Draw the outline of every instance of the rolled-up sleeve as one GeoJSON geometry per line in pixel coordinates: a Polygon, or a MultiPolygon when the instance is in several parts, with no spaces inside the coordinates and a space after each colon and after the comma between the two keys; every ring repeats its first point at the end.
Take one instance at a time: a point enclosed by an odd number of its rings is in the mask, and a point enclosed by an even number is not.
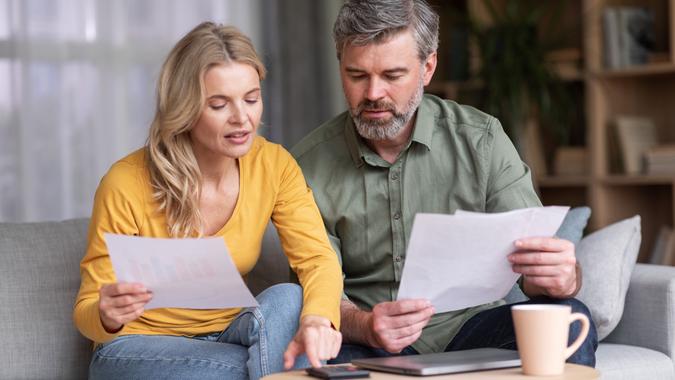
{"type": "Polygon", "coordinates": [[[488,135],[484,142],[483,151],[487,174],[486,181],[486,212],[502,212],[520,208],[535,207],[542,206],[533,186],[530,169],[520,158],[514,146],[504,131],[498,120],[490,117],[490,125],[488,129],[488,135]]]}

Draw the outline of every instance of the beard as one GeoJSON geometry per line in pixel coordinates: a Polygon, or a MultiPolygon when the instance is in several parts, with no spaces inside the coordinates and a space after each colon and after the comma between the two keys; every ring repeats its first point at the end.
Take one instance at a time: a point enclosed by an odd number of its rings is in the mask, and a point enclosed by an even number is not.
{"type": "Polygon", "coordinates": [[[350,109],[350,113],[354,122],[357,131],[362,138],[370,140],[384,140],[391,139],[399,134],[412,118],[421,102],[423,95],[423,82],[420,81],[419,87],[407,103],[403,110],[398,110],[394,103],[382,100],[373,101],[367,100],[360,103],[356,109],[350,109]],[[363,116],[364,110],[385,110],[391,112],[392,116],[387,119],[370,119],[363,116]]]}

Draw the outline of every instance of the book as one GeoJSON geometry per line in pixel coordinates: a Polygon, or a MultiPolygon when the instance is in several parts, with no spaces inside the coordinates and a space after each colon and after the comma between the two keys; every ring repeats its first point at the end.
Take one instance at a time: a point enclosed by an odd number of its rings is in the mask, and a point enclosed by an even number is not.
{"type": "Polygon", "coordinates": [[[623,6],[618,8],[618,12],[620,35],[621,61],[622,66],[631,66],[645,64],[648,62],[649,55],[653,48],[655,43],[654,20],[654,14],[649,8],[641,7],[631,7],[623,6]]]}
{"type": "Polygon", "coordinates": [[[630,66],[639,65],[648,63],[653,55],[655,43],[654,11],[645,7],[623,6],[607,7],[603,10],[603,36],[604,50],[603,48],[605,66],[609,69],[618,69],[630,66]]]}
{"type": "Polygon", "coordinates": [[[649,259],[649,264],[663,265],[665,264],[665,260],[672,259],[672,252],[674,248],[675,250],[674,244],[675,240],[673,237],[673,231],[671,227],[664,225],[660,227],[660,228],[654,245],[649,259]]]}
{"type": "Polygon", "coordinates": [[[609,69],[619,69],[621,66],[621,51],[619,37],[619,25],[618,10],[614,7],[608,7],[603,10],[603,26],[604,48],[604,56],[605,66],[609,69]]]}
{"type": "Polygon", "coordinates": [[[623,171],[628,174],[637,174],[645,172],[644,156],[649,149],[657,145],[656,129],[652,120],[646,117],[626,116],[618,116],[615,121],[617,141],[623,167],[623,171]]]}
{"type": "Polygon", "coordinates": [[[666,144],[662,145],[658,145],[650,148],[645,154],[646,173],[659,175],[660,174],[668,174],[670,175],[675,174],[675,144],[666,144]]]}

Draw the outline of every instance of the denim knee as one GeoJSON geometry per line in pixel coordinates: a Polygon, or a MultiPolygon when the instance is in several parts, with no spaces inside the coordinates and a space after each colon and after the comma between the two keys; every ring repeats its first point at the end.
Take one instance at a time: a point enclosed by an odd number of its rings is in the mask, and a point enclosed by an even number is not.
{"type": "MultiPolygon", "coordinates": [[[[568,360],[568,362],[586,365],[593,367],[595,366],[595,354],[598,344],[597,330],[593,322],[591,313],[587,306],[582,302],[575,298],[567,299],[554,299],[546,297],[539,297],[530,301],[545,303],[571,306],[572,313],[580,313],[587,316],[590,323],[588,335],[580,347],[568,360]]],[[[570,343],[576,339],[581,332],[581,322],[576,321],[570,325],[569,340],[570,343]]]]}
{"type": "MultiPolygon", "coordinates": [[[[572,313],[580,313],[585,315],[588,317],[590,324],[588,336],[586,340],[587,343],[591,343],[595,347],[597,347],[597,333],[595,325],[593,322],[591,313],[587,306],[582,302],[574,298],[565,300],[565,304],[572,306],[572,313]]],[[[570,330],[570,334],[572,338],[576,338],[581,331],[581,322],[576,322],[571,325],[570,330]]]]}
{"type": "Polygon", "coordinates": [[[278,316],[285,320],[292,319],[299,319],[303,304],[303,288],[296,284],[286,283],[282,283],[270,287],[262,292],[256,297],[260,305],[259,310],[266,319],[273,316],[278,316]]]}
{"type": "MultiPolygon", "coordinates": [[[[590,326],[588,336],[586,340],[587,343],[594,343],[594,346],[597,346],[597,334],[595,326],[593,322],[591,312],[585,304],[576,298],[562,299],[557,299],[546,297],[536,297],[529,302],[534,303],[538,303],[536,302],[551,304],[564,305],[571,306],[571,313],[580,313],[587,316],[590,322],[590,326]]],[[[581,322],[574,322],[570,328],[570,336],[573,340],[578,336],[581,331],[581,322]]]]}

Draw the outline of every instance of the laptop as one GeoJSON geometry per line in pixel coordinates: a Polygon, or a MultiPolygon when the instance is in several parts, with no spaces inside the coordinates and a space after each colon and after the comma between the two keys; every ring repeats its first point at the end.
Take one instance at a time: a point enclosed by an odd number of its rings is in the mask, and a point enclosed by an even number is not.
{"type": "Polygon", "coordinates": [[[379,371],[409,375],[424,376],[507,368],[520,366],[521,362],[517,351],[493,348],[475,349],[440,353],[361,359],[355,359],[351,363],[359,367],[379,371]]]}

